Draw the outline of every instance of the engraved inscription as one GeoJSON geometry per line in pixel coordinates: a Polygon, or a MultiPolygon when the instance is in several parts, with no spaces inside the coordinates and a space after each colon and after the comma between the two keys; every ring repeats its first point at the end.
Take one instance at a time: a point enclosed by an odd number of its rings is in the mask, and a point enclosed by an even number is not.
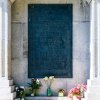
{"type": "Polygon", "coordinates": [[[28,66],[29,70],[28,71],[29,77],[43,77],[49,75],[53,75],[56,77],[68,77],[68,78],[72,77],[72,5],[70,4],[66,5],[62,4],[63,5],[57,4],[59,5],[55,4],[45,5],[38,4],[34,5],[29,5],[28,9],[29,19],[31,21],[29,21],[28,46],[28,51],[29,49],[28,56],[28,66]]]}

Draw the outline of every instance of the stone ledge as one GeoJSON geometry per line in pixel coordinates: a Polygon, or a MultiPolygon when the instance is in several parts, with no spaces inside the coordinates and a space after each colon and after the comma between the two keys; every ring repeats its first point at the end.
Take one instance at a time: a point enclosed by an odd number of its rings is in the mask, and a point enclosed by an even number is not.
{"type": "Polygon", "coordinates": [[[26,100],[73,100],[67,97],[68,96],[60,97],[45,97],[41,96],[39,97],[26,97],[26,100]]]}
{"type": "MultiPolygon", "coordinates": [[[[72,99],[66,96],[62,97],[44,97],[42,96],[38,97],[34,96],[36,97],[26,97],[26,100],[72,100],[72,99]]],[[[85,100],[85,98],[80,99],[83,100],[85,100]]]]}

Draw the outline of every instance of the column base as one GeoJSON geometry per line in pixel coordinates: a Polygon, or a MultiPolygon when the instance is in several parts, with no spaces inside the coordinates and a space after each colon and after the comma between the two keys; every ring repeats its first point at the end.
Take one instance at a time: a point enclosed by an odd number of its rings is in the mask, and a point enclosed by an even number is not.
{"type": "Polygon", "coordinates": [[[14,92],[13,80],[0,80],[0,100],[14,100],[12,99],[16,98],[16,92],[14,92]]]}
{"type": "Polygon", "coordinates": [[[87,80],[87,92],[85,94],[85,100],[100,100],[100,79],[94,79],[92,80],[87,80]]]}

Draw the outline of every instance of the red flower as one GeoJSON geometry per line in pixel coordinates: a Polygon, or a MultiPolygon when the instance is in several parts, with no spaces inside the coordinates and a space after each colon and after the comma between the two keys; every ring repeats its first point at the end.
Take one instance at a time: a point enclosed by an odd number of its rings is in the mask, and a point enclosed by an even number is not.
{"type": "Polygon", "coordinates": [[[36,79],[34,78],[30,79],[33,81],[36,79]]]}
{"type": "Polygon", "coordinates": [[[85,91],[87,88],[88,87],[84,84],[82,84],[82,87],[85,91]]]}
{"type": "Polygon", "coordinates": [[[78,95],[76,95],[76,98],[78,99],[82,98],[78,95]]]}

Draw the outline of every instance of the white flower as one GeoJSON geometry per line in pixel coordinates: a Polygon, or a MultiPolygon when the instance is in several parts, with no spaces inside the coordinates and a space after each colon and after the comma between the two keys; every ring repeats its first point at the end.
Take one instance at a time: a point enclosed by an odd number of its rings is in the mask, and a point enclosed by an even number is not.
{"type": "Polygon", "coordinates": [[[24,86],[20,86],[20,88],[24,89],[24,86]]]}
{"type": "Polygon", "coordinates": [[[37,79],[36,82],[38,85],[40,81],[37,79]]]}
{"type": "Polygon", "coordinates": [[[14,88],[17,90],[18,88],[19,87],[14,88]]]}

